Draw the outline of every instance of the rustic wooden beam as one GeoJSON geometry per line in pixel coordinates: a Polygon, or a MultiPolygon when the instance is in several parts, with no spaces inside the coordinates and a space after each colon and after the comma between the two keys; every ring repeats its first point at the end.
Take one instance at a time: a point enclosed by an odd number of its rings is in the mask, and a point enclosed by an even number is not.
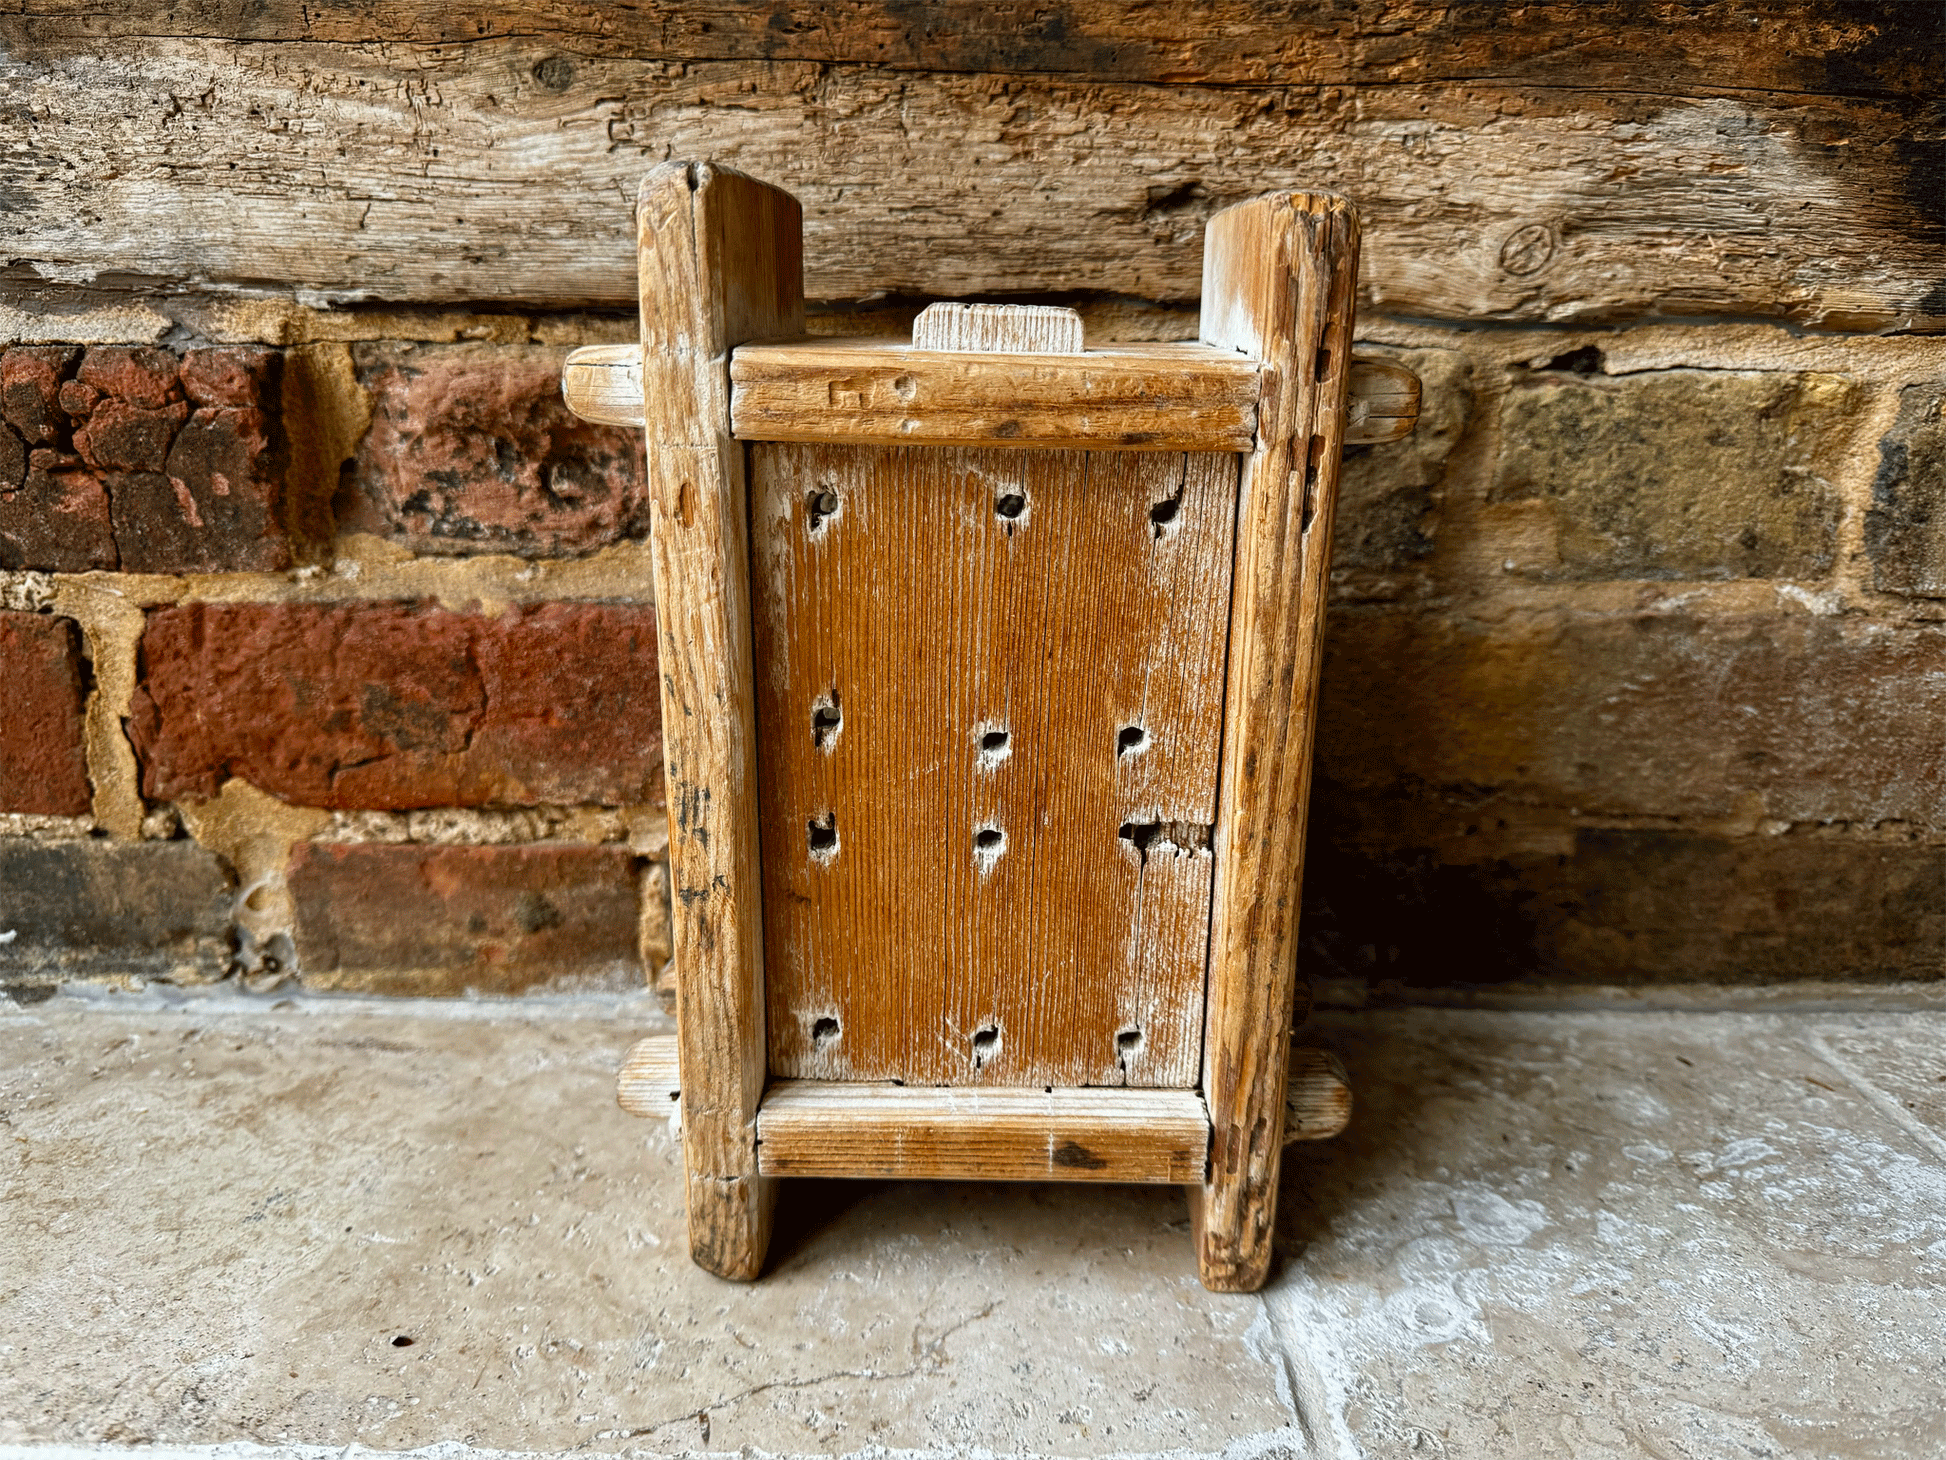
{"type": "Polygon", "coordinates": [[[726,1278],[756,1278],[768,1243],[774,1190],[757,1169],[756,1114],[767,1074],[745,449],[730,436],[728,363],[733,347],[753,337],[796,334],[802,330],[800,212],[790,195],[725,168],[669,163],[643,179],[637,202],[645,427],[663,705],[680,1051],[685,1104],[683,1138],[691,1251],[698,1264],[726,1278]]]}
{"type": "MultiPolygon", "coordinates": [[[[816,340],[743,346],[732,355],[733,428],[740,439],[928,445],[967,444],[1242,452],[1254,444],[1258,387],[1256,364],[1236,354],[1193,345],[1113,345],[1053,359],[1037,355],[1031,367],[1007,357],[944,358],[891,342],[816,340]]],[[[639,426],[643,421],[639,348],[630,344],[577,348],[563,366],[563,397],[579,417],[607,424],[639,426]]],[[[1419,412],[1420,385],[1413,373],[1394,362],[1354,356],[1345,444],[1376,444],[1410,433],[1419,412]]]]}
{"type": "Polygon", "coordinates": [[[1345,199],[1295,192],[1263,198],[1216,214],[1206,231],[1202,337],[1210,345],[1242,352],[1263,364],[1257,443],[1243,470],[1232,606],[1223,759],[1216,831],[1217,877],[1205,1022],[1203,1089],[1213,1125],[1209,1177],[1192,1198],[1200,1272],[1206,1286],[1225,1291],[1255,1291],[1268,1276],[1296,987],[1295,954],[1311,755],[1336,479],[1344,436],[1359,235],[1357,215],[1345,199]]]}
{"type": "MultiPolygon", "coordinates": [[[[1395,315],[1555,324],[1673,315],[1775,316],[1822,328],[1920,328],[1945,316],[1946,242],[1911,100],[1819,96],[1820,47],[1767,61],[1751,27],[1717,96],[1592,91],[1573,71],[1591,45],[1620,66],[1622,22],[1520,20],[1532,58],[1573,77],[1550,87],[1501,79],[1494,39],[1505,7],[1475,7],[1497,18],[1465,39],[1487,77],[1462,87],[1424,80],[1413,31],[1361,39],[1379,83],[1297,94],[1246,75],[1218,87],[1111,77],[1123,44],[1089,50],[1083,78],[1004,77],[1005,46],[979,46],[995,69],[890,71],[870,53],[876,34],[836,20],[859,64],[801,60],[725,57],[700,30],[649,65],[617,56],[608,37],[577,49],[554,29],[443,46],[394,39],[375,45],[223,41],[221,26],[141,48],[84,41],[2,45],[14,66],[5,83],[19,156],[62,159],[12,174],[0,229],[11,262],[0,300],[45,299],[66,290],[297,290],[310,300],[618,307],[635,298],[623,198],[652,159],[723,154],[758,175],[802,179],[817,299],[855,300],[884,291],[960,299],[1074,290],[1169,301],[1196,296],[1195,236],[1214,209],[1273,188],[1327,188],[1357,198],[1368,232],[1367,305],[1395,315]],[[1774,65],[1808,75],[1777,90],[1744,78],[1774,65]]],[[[1308,29],[1284,7],[1256,7],[1259,56],[1308,29]]],[[[1209,38],[1201,8],[1163,7],[1141,22],[1209,38]]],[[[88,24],[140,34],[97,5],[88,24]]],[[[1871,25],[1816,27],[1866,41],[1871,25]]]]}
{"type": "Polygon", "coordinates": [[[760,1165],[765,1175],[967,1180],[1058,1180],[1186,1184],[1202,1179],[1210,1126],[1200,1095],[1192,1090],[1109,1088],[926,1088],[785,1080],[770,1087],[758,1116],[760,1165]]]}

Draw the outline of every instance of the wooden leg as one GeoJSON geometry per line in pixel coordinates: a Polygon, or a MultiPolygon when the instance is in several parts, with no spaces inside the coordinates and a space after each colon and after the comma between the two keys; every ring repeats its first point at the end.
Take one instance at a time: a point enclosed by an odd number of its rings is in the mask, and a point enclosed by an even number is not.
{"type": "Polygon", "coordinates": [[[760,1276],[770,1240],[778,1181],[761,1177],[719,1177],[692,1171],[687,1176],[687,1218],[691,1258],[698,1266],[722,1278],[750,1282],[760,1276]]]}
{"type": "Polygon", "coordinates": [[[697,1264],[726,1278],[753,1280],[762,1268],[769,1238],[773,1191],[758,1171],[756,1118],[767,1075],[745,448],[731,437],[729,363],[731,348],[753,337],[797,334],[802,326],[799,208],[787,194],[734,172],[701,164],[671,164],[652,171],[641,187],[637,207],[646,442],[663,704],[684,1156],[691,1249],[697,1264]]]}
{"type": "Polygon", "coordinates": [[[1254,1291],[1268,1276],[1284,1125],[1289,1043],[1297,999],[1295,953],[1312,741],[1337,470],[1344,438],[1359,236],[1356,215],[1342,198],[1286,193],[1229,208],[1212,217],[1206,234],[1202,340],[1260,360],[1264,366],[1256,445],[1244,464],[1238,520],[1221,779],[1215,845],[1218,859],[1205,1016],[1203,1087],[1213,1127],[1207,1178],[1194,1206],[1198,1261],[1203,1283],[1219,1291],[1254,1291]]]}

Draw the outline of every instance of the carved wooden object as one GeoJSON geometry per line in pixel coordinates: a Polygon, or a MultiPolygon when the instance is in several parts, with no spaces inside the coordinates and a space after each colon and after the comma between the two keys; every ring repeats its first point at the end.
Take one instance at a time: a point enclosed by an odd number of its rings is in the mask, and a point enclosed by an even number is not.
{"type": "Polygon", "coordinates": [[[642,423],[647,437],[668,756],[679,1040],[638,1045],[621,1076],[625,1109],[680,1113],[693,1256],[714,1273],[748,1279],[761,1270],[776,1177],[847,1176],[1167,1182],[1191,1189],[1200,1274],[1211,1287],[1247,1291],[1265,1280],[1282,1145],[1335,1134],[1349,1114],[1350,1089],[1328,1055],[1290,1049],[1298,891],[1336,466],[1345,442],[1390,440],[1412,428],[1419,385],[1399,366],[1350,354],[1358,224],[1342,199],[1283,193],[1221,212],[1208,227],[1201,343],[1089,347],[1071,309],[937,304],[920,316],[911,342],[804,339],[795,201],[727,168],[673,163],[649,175],[639,196],[642,346],[577,350],[563,372],[568,403],[591,420],[642,423]]]}

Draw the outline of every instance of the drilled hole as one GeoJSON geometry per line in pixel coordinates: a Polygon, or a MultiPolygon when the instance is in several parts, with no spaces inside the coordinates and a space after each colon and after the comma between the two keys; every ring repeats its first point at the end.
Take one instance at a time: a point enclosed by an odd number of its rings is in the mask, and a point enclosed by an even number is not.
{"type": "Polygon", "coordinates": [[[821,749],[829,749],[842,725],[842,711],[834,693],[830,699],[817,701],[812,708],[811,727],[814,745],[821,749]]]}
{"type": "Polygon", "coordinates": [[[1000,1031],[997,1025],[989,1025],[976,1030],[972,1036],[971,1041],[976,1067],[985,1063],[997,1054],[1000,1043],[1000,1031]]]}
{"type": "Polygon", "coordinates": [[[841,1035],[841,1025],[835,1017],[826,1016],[818,1018],[814,1023],[812,1030],[812,1040],[815,1048],[821,1050],[838,1040],[841,1035]]]}
{"type": "Polygon", "coordinates": [[[413,1346],[416,1340],[406,1335],[397,1335],[391,1341],[391,1347],[402,1348],[413,1346]]]}
{"type": "Polygon", "coordinates": [[[1117,750],[1118,756],[1140,752],[1147,747],[1149,737],[1145,729],[1138,725],[1128,725],[1121,728],[1117,736],[1117,750]]]}
{"type": "Polygon", "coordinates": [[[812,531],[818,530],[828,518],[836,514],[840,505],[838,495],[827,487],[819,487],[809,493],[806,500],[807,524],[812,531]]]}
{"type": "Polygon", "coordinates": [[[1009,741],[1009,733],[1004,730],[993,730],[982,735],[980,741],[981,749],[990,754],[999,752],[1007,748],[1009,741]]]}
{"type": "Polygon", "coordinates": [[[1159,501],[1152,505],[1149,511],[1149,518],[1157,530],[1156,535],[1160,537],[1162,529],[1177,518],[1180,508],[1180,497],[1171,497],[1159,501]]]}
{"type": "Polygon", "coordinates": [[[1314,379],[1320,381],[1328,377],[1331,367],[1332,353],[1328,345],[1320,345],[1316,351],[1314,369],[1314,379]]]}
{"type": "Polygon", "coordinates": [[[1004,832],[998,828],[989,826],[977,829],[973,839],[973,856],[976,867],[982,873],[989,872],[1005,851],[1006,839],[1004,832]]]}
{"type": "Polygon", "coordinates": [[[1025,510],[1027,503],[1026,496],[1016,493],[1005,493],[995,499],[995,513],[1003,519],[1010,521],[1019,519],[1025,510]]]}
{"type": "Polygon", "coordinates": [[[975,843],[977,848],[988,851],[996,850],[1003,844],[1004,836],[999,830],[991,828],[983,828],[976,834],[975,843]]]}
{"type": "Polygon", "coordinates": [[[835,813],[827,813],[822,817],[807,822],[808,845],[814,855],[829,855],[835,853],[838,845],[838,836],[835,825],[835,813]]]}
{"type": "Polygon", "coordinates": [[[1140,1028],[1131,1028],[1117,1033],[1115,1040],[1118,1058],[1124,1060],[1140,1051],[1143,1043],[1143,1035],[1140,1028]]]}

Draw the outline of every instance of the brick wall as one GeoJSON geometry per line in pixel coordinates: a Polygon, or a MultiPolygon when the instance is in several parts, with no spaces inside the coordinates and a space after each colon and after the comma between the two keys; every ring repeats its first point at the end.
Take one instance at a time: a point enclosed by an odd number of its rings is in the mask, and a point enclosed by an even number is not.
{"type": "MultiPolygon", "coordinates": [[[[366,317],[386,340],[273,347],[235,339],[180,347],[23,344],[1,353],[10,477],[0,478],[0,670],[12,696],[0,740],[0,845],[8,978],[301,979],[311,987],[415,993],[635,984],[667,959],[654,624],[635,439],[572,421],[557,402],[558,333],[613,339],[621,322],[495,319],[507,343],[452,342],[476,325],[366,317]]],[[[1946,941],[1946,452],[1946,350],[1929,338],[1808,337],[1757,324],[1475,333],[1368,317],[1365,347],[1407,360],[1428,385],[1426,420],[1408,441],[1353,452],[1344,476],[1306,898],[1305,967],[1339,991],[1528,979],[1574,983],[1935,978],[1946,941]]],[[[1122,332],[1178,333],[1181,315],[1116,306],[1122,332]]]]}
{"type": "Polygon", "coordinates": [[[638,441],[569,417],[556,378],[569,346],[633,338],[629,184],[663,155],[718,155],[805,197],[815,330],[897,334],[930,294],[1074,302],[1096,340],[1193,334],[1198,237],[1209,211],[1264,187],[1325,184],[1354,196],[1369,217],[1361,337],[1426,380],[1426,418],[1407,441],[1354,452],[1344,475],[1305,898],[1304,968],[1333,998],[1512,981],[1553,985],[1938,979],[1946,966],[1946,234],[1934,127],[1937,14],[1916,6],[1515,7],[1480,25],[1452,7],[1361,0],[1304,16],[1068,0],[1036,31],[957,3],[936,27],[884,6],[812,24],[780,2],[698,33],[537,2],[508,30],[495,7],[393,5],[386,53],[421,80],[394,87],[363,45],[375,11],[269,2],[228,40],[209,16],[95,15],[37,3],[1,23],[25,145],[65,163],[8,174],[9,265],[0,278],[0,979],[24,998],[60,979],[240,981],[394,993],[633,987],[663,970],[668,937],[653,608],[638,441]]]}

